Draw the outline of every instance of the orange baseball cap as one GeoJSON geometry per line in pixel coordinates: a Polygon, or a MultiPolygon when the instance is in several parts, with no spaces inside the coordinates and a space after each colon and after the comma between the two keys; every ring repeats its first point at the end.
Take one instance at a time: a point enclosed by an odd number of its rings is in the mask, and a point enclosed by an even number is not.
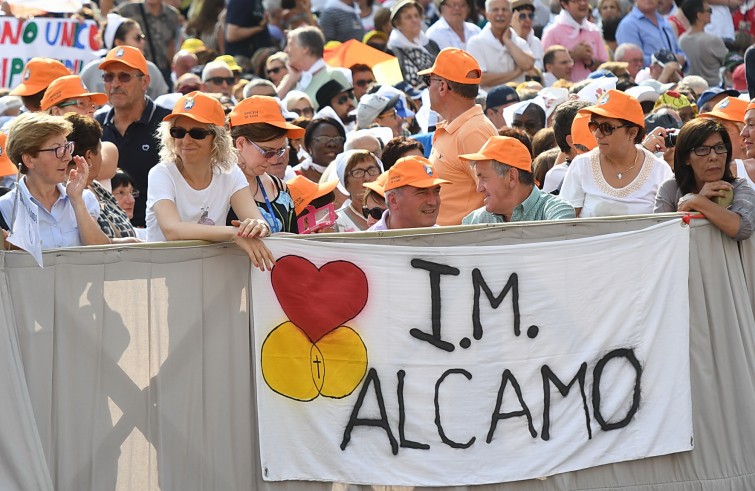
{"type": "Polygon", "coordinates": [[[201,123],[212,124],[218,126],[224,126],[225,120],[225,113],[221,104],[216,98],[199,91],[194,91],[181,97],[175,103],[172,113],[163,118],[163,121],[169,121],[181,116],[185,116],[201,123]]]}
{"type": "Polygon", "coordinates": [[[595,105],[580,110],[579,114],[590,113],[610,118],[621,119],[631,122],[643,128],[645,127],[644,113],[640,104],[637,99],[621,91],[611,89],[598,99],[595,105]]]}
{"type": "MultiPolygon", "coordinates": [[[[581,145],[590,150],[594,149],[597,145],[597,141],[594,135],[594,133],[589,130],[588,125],[590,118],[589,114],[584,113],[582,114],[577,114],[571,125],[571,131],[572,143],[575,145],[581,145]]],[[[583,151],[578,149],[579,153],[584,153],[583,151]]]]}
{"type": "Polygon", "coordinates": [[[376,192],[380,195],[384,197],[385,193],[384,188],[387,180],[388,172],[389,171],[385,171],[378,176],[375,181],[364,183],[363,184],[364,187],[376,192]]]}
{"type": "Polygon", "coordinates": [[[57,79],[50,84],[41,101],[41,109],[45,111],[58,104],[68,99],[87,96],[92,98],[96,105],[103,105],[108,102],[108,97],[103,93],[90,93],[78,75],[68,75],[57,79]]]}
{"type": "Polygon", "coordinates": [[[440,77],[462,84],[480,84],[482,72],[476,59],[466,51],[456,48],[445,48],[438,54],[432,67],[418,72],[419,76],[434,74],[440,77]]]}
{"type": "Polygon", "coordinates": [[[143,74],[148,75],[148,69],[147,60],[139,49],[131,46],[124,46],[126,45],[113,48],[107,54],[104,60],[100,64],[98,69],[106,71],[107,67],[115,63],[121,63],[131,68],[138,70],[143,74]]]}
{"type": "Polygon", "coordinates": [[[442,184],[449,183],[450,181],[434,177],[433,166],[429,160],[420,156],[409,156],[397,160],[395,164],[387,171],[387,176],[384,191],[388,191],[394,189],[405,186],[411,186],[417,188],[427,188],[442,184]]]}
{"type": "Polygon", "coordinates": [[[718,119],[739,123],[743,122],[745,114],[749,107],[748,102],[735,97],[727,96],[716,104],[712,110],[706,113],[701,113],[698,117],[718,119]]]}
{"type": "Polygon", "coordinates": [[[301,175],[298,175],[287,182],[288,189],[294,203],[296,215],[300,215],[312,201],[333,191],[339,183],[338,179],[322,183],[316,183],[301,175]]]}
{"type": "Polygon", "coordinates": [[[755,101],[750,101],[752,102],[749,102],[747,107],[746,110],[747,111],[752,110],[750,109],[755,109],[755,101]]]}
{"type": "Polygon", "coordinates": [[[243,100],[237,104],[229,115],[231,128],[232,127],[248,124],[266,123],[273,126],[287,130],[287,135],[289,138],[296,139],[303,137],[305,133],[305,129],[286,122],[283,116],[281,108],[279,104],[275,98],[267,96],[252,96],[243,100]]]}
{"type": "Polygon", "coordinates": [[[22,82],[11,91],[9,95],[26,96],[30,96],[38,93],[45,89],[55,80],[60,77],[71,75],[71,72],[62,63],[57,60],[46,58],[34,57],[29,60],[25,66],[22,77],[22,82]]]}
{"type": "Polygon", "coordinates": [[[512,137],[500,136],[493,136],[482,147],[478,153],[459,155],[461,159],[476,161],[494,160],[500,163],[508,165],[527,172],[532,172],[532,158],[528,149],[518,140],[512,137]]]}
{"type": "Polygon", "coordinates": [[[16,175],[19,170],[17,166],[11,162],[6,152],[6,145],[7,137],[4,132],[0,132],[0,177],[3,177],[11,175],[16,175]]]}

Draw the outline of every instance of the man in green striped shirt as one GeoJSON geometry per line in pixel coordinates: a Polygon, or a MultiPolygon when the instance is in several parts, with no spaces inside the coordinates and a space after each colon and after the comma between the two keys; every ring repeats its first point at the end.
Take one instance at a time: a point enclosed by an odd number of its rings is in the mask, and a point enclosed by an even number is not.
{"type": "Polygon", "coordinates": [[[575,210],[565,199],[541,191],[535,184],[532,169],[532,160],[529,152],[525,146],[515,138],[500,136],[494,136],[489,139],[478,153],[459,155],[461,159],[469,160],[475,171],[478,180],[477,189],[484,197],[484,206],[470,213],[462,220],[462,224],[497,223],[523,221],[569,219],[575,217],[575,210]]]}

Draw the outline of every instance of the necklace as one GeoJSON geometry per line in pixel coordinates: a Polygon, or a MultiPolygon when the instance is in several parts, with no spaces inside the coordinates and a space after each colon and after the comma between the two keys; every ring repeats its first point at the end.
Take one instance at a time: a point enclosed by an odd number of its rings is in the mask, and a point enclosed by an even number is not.
{"type": "Polygon", "coordinates": [[[616,172],[616,177],[620,180],[622,180],[623,176],[628,172],[635,168],[637,165],[637,157],[639,156],[639,152],[637,152],[637,156],[635,157],[633,165],[626,169],[622,171],[616,172]]]}
{"type": "Polygon", "coordinates": [[[349,209],[354,217],[356,217],[362,222],[366,224],[366,219],[362,213],[353,206],[353,202],[349,204],[349,209]]]}

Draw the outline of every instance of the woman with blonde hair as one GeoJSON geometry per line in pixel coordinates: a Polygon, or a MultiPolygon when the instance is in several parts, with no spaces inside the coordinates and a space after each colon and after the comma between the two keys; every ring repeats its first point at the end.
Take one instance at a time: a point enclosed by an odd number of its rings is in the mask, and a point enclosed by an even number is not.
{"type": "Polygon", "coordinates": [[[179,98],[172,113],[165,117],[158,130],[161,162],[149,171],[146,221],[148,241],[181,240],[233,241],[248,254],[253,264],[262,270],[272,268],[273,256],[259,238],[268,236],[271,231],[251,197],[246,180],[236,164],[236,157],[230,136],[224,128],[225,114],[221,105],[215,98],[200,92],[193,92],[179,98]],[[240,220],[226,227],[226,218],[231,206],[240,220]]]}

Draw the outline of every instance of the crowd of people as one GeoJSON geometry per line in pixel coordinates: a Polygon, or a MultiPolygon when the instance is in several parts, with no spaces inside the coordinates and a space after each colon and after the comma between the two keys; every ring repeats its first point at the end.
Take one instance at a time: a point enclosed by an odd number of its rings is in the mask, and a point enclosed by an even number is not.
{"type": "Polygon", "coordinates": [[[486,0],[484,4],[470,0],[150,0],[126,1],[99,0],[74,15],[100,23],[102,52],[76,75],[54,58],[31,58],[25,65],[21,83],[0,95],[0,224],[5,238],[12,232],[20,201],[27,196],[37,206],[43,248],[166,240],[234,241],[264,271],[275,261],[262,239],[274,233],[350,232],[682,211],[700,213],[734,240],[747,239],[755,229],[755,64],[753,9],[741,1],[673,0],[486,0]],[[329,55],[351,40],[364,44],[364,62],[338,67],[329,55]],[[394,55],[401,79],[374,64],[394,55]]]}

